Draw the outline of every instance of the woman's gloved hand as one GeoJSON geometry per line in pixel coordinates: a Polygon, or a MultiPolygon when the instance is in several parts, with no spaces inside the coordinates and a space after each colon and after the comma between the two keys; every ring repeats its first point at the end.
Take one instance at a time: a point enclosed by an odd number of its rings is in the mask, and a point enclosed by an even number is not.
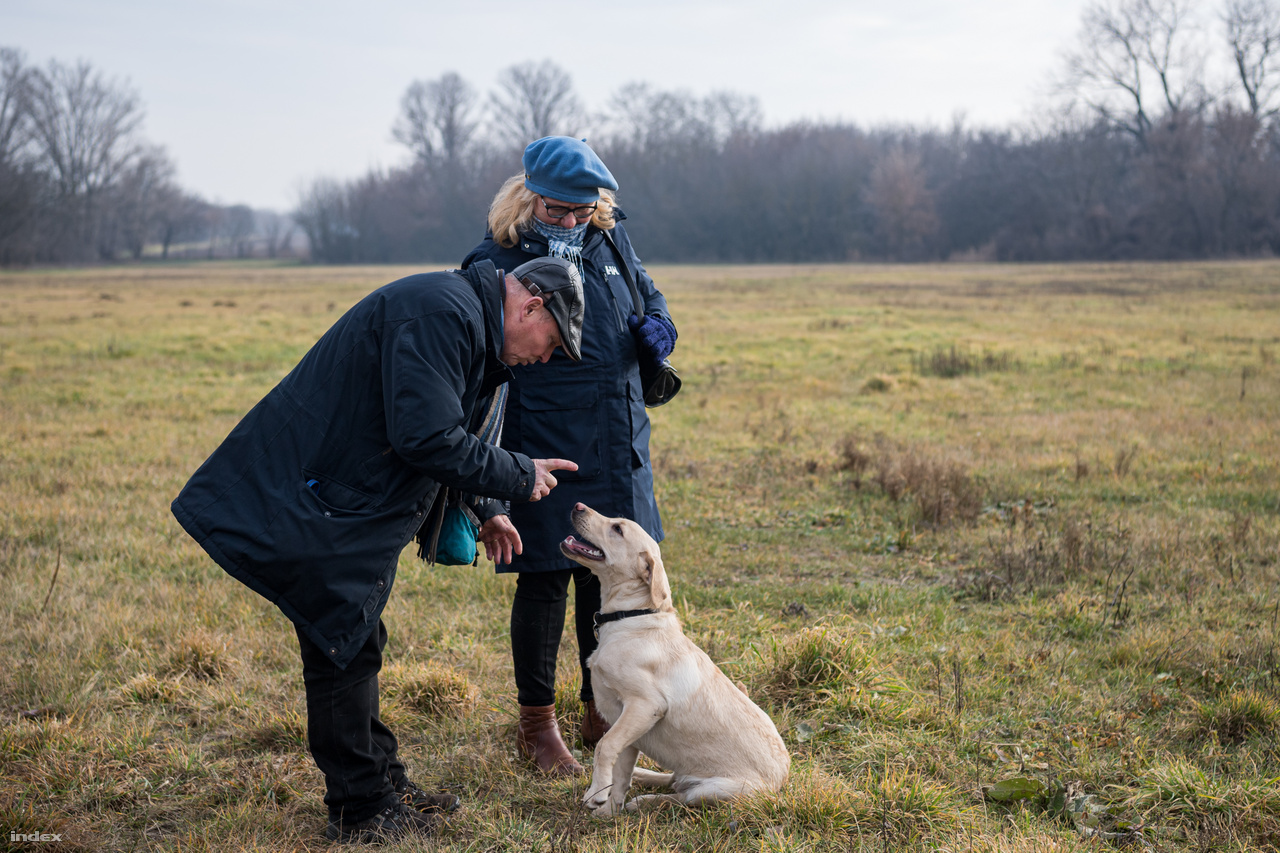
{"type": "Polygon", "coordinates": [[[632,315],[627,322],[637,342],[638,356],[642,362],[655,368],[660,366],[663,360],[673,351],[677,335],[674,326],[664,318],[654,315],[647,315],[642,318],[632,315]]]}

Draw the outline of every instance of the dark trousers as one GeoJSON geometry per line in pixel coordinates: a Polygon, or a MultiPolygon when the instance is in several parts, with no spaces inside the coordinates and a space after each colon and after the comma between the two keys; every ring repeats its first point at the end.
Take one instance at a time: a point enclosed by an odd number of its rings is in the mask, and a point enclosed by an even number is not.
{"type": "Polygon", "coordinates": [[[324,799],[331,820],[355,822],[367,819],[397,800],[393,786],[405,777],[405,768],[397,757],[398,745],[395,737],[379,718],[378,675],[387,638],[386,627],[380,619],[377,627],[345,670],[335,666],[324,652],[299,631],[307,710],[307,736],[313,759],[325,778],[327,791],[324,799]]]}
{"type": "Polygon", "coordinates": [[[514,670],[519,704],[526,706],[547,706],[555,703],[555,679],[557,655],[564,627],[569,584],[572,579],[575,589],[575,621],[582,675],[581,699],[585,702],[593,698],[587,659],[597,646],[592,619],[601,605],[599,580],[584,567],[557,571],[519,573],[511,615],[511,635],[514,670]]]}

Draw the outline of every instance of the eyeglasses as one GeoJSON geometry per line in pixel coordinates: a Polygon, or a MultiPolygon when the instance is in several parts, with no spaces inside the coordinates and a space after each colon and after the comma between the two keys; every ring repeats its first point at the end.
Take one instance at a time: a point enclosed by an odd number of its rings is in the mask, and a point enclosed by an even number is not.
{"type": "Polygon", "coordinates": [[[544,197],[539,196],[548,215],[557,220],[562,219],[571,214],[577,219],[585,219],[591,216],[597,209],[599,203],[594,203],[590,205],[573,207],[558,205],[551,205],[547,203],[544,197]]]}

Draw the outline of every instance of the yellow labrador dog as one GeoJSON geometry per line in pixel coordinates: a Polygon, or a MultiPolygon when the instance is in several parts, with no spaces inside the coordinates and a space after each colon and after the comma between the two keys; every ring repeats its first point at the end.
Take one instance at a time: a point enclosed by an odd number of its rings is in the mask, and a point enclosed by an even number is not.
{"type": "Polygon", "coordinates": [[[570,513],[575,533],[561,543],[561,553],[591,570],[601,582],[602,608],[596,616],[599,645],[588,661],[598,711],[612,726],[596,747],[592,781],[583,804],[600,818],[663,801],[692,805],[751,793],[779,791],[789,775],[790,757],[771,719],[725,676],[702,650],[684,636],[674,608],[658,545],[640,526],[630,520],[605,518],[579,502],[570,513]],[[641,796],[624,802],[631,782],[650,787],[670,787],[675,794],[641,796]],[[671,772],[662,774],[634,767],[640,751],[671,772]]]}

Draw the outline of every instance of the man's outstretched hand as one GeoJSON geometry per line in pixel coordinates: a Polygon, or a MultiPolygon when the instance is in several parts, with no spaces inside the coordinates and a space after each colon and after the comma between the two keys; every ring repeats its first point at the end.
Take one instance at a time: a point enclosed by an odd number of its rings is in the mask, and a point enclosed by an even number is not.
{"type": "Polygon", "coordinates": [[[546,496],[559,483],[551,471],[560,470],[574,471],[578,470],[578,465],[574,462],[562,459],[534,459],[536,479],[529,501],[537,501],[546,496]]]}
{"type": "Polygon", "coordinates": [[[484,545],[486,558],[498,564],[511,564],[514,555],[522,554],[522,541],[518,532],[507,515],[497,515],[484,522],[479,531],[478,538],[484,545]]]}

